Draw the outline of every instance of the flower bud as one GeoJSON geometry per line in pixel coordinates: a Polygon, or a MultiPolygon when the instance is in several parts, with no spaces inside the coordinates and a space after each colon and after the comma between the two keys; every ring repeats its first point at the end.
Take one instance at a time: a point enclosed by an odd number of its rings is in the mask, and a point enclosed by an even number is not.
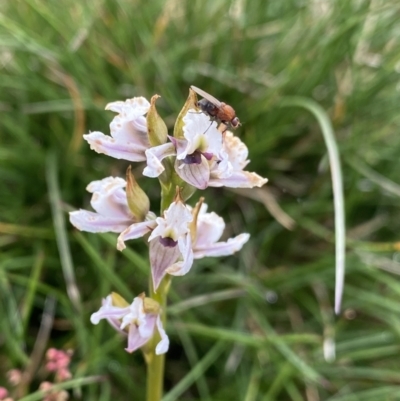
{"type": "Polygon", "coordinates": [[[183,107],[178,116],[174,127],[174,131],[173,136],[176,138],[184,138],[184,135],[183,131],[184,123],[183,119],[187,113],[190,109],[198,110],[196,93],[191,89],[189,89],[189,95],[186,102],[183,107]]]}
{"type": "Polygon", "coordinates": [[[156,109],[155,102],[160,96],[155,94],[151,99],[150,103],[150,108],[147,115],[147,125],[148,135],[149,141],[151,146],[156,146],[161,145],[167,142],[168,129],[166,125],[162,119],[159,115],[156,109]]]}
{"type": "Polygon", "coordinates": [[[126,181],[127,183],[126,188],[126,192],[128,205],[131,212],[134,216],[137,222],[141,222],[144,221],[146,216],[149,211],[150,207],[150,202],[148,197],[144,191],[141,188],[136,181],[131,169],[130,165],[127,170],[126,177],[126,181]]]}

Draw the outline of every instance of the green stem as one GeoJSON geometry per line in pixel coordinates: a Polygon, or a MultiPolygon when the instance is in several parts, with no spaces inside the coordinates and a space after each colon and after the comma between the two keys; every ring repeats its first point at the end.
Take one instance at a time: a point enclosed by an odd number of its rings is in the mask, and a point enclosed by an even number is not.
{"type": "Polygon", "coordinates": [[[147,366],[147,401],[160,401],[162,397],[163,391],[164,366],[165,364],[165,354],[160,355],[154,355],[151,361],[147,366]]]}
{"type": "MultiPolygon", "coordinates": [[[[150,343],[150,352],[146,354],[147,364],[147,401],[160,401],[162,397],[163,391],[164,370],[165,362],[165,354],[160,355],[156,355],[154,351],[157,344],[160,340],[160,337],[158,331],[153,337],[150,343]]],[[[166,327],[166,314],[167,296],[170,285],[170,276],[166,274],[155,294],[153,287],[152,279],[150,277],[150,286],[149,291],[152,299],[156,300],[161,305],[161,319],[164,327],[166,327]]]]}
{"type": "MultiPolygon", "coordinates": [[[[165,364],[165,354],[159,355],[155,355],[155,349],[157,344],[160,340],[160,334],[157,332],[143,350],[147,364],[147,401],[160,401],[162,397],[163,393],[164,370],[165,364]]],[[[176,193],[176,187],[183,188],[183,193],[184,199],[188,199],[193,193],[195,189],[182,181],[178,175],[174,172],[174,158],[169,158],[164,161],[165,171],[160,177],[161,191],[162,189],[161,200],[161,207],[160,216],[163,216],[164,211],[169,207],[174,200],[176,193]]],[[[166,328],[166,318],[167,296],[171,280],[171,276],[167,274],[161,282],[156,292],[154,292],[152,278],[150,274],[149,292],[151,298],[159,303],[161,308],[161,318],[164,328],[166,328]]]]}
{"type": "MultiPolygon", "coordinates": [[[[157,331],[150,342],[148,349],[149,351],[145,354],[147,363],[147,401],[160,401],[163,394],[164,371],[165,363],[165,354],[159,355],[155,355],[155,349],[157,344],[160,340],[160,336],[157,331]]],[[[161,308],[161,318],[164,328],[166,328],[166,318],[167,296],[171,281],[171,277],[167,274],[161,282],[156,292],[155,293],[151,275],[150,274],[149,287],[149,291],[150,297],[159,303],[161,308]]],[[[166,210],[172,202],[175,192],[175,188],[171,185],[161,185],[162,189],[161,204],[161,211],[160,215],[162,215],[164,210],[166,210]]]]}

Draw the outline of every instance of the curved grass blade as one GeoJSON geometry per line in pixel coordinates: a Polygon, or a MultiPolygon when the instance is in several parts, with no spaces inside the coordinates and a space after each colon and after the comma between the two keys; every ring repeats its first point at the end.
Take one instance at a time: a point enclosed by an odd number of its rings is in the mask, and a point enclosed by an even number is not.
{"type": "Polygon", "coordinates": [[[290,107],[291,106],[304,108],[311,112],[317,120],[320,126],[328,153],[331,171],[334,202],[335,226],[335,246],[336,268],[335,297],[335,313],[338,314],[340,313],[343,290],[344,286],[345,270],[345,245],[346,241],[345,234],[345,220],[344,207],[343,184],[341,166],[339,154],[333,129],[328,115],[320,105],[310,99],[299,97],[288,97],[283,100],[282,105],[290,107]]]}

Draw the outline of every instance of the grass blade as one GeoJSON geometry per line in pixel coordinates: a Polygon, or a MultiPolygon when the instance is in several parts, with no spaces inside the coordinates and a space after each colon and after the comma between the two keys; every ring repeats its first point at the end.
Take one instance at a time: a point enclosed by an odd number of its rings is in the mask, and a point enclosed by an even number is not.
{"type": "Polygon", "coordinates": [[[284,100],[282,106],[296,106],[305,108],[315,116],[320,126],[328,153],[331,169],[332,183],[334,202],[335,226],[335,246],[336,268],[335,299],[335,313],[338,314],[340,313],[343,290],[344,286],[345,270],[345,246],[346,242],[345,233],[345,219],[344,206],[343,183],[340,159],[333,129],[328,115],[320,105],[310,99],[299,97],[289,97],[284,100]]]}

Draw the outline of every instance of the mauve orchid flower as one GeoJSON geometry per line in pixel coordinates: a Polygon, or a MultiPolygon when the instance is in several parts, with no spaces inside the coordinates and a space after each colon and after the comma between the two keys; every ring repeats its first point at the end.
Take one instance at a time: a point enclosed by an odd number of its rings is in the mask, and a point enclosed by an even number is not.
{"type": "MultiPolygon", "coordinates": [[[[126,182],[123,178],[107,177],[105,179],[91,182],[87,187],[87,191],[93,193],[91,204],[95,212],[84,210],[70,212],[70,220],[73,225],[80,230],[94,233],[105,232],[113,232],[120,233],[130,226],[136,220],[130,211],[128,206],[126,193],[124,189],[126,186],[126,182]]],[[[154,220],[156,216],[151,212],[147,212],[146,220],[154,220]]],[[[138,222],[137,224],[146,226],[147,222],[138,222]]]]}
{"type": "Polygon", "coordinates": [[[158,217],[154,220],[147,222],[147,225],[139,224],[133,224],[121,233],[118,238],[117,249],[122,250],[126,247],[124,242],[127,240],[141,237],[150,232],[152,232],[148,239],[150,243],[150,261],[155,291],[157,289],[162,279],[167,273],[178,276],[186,274],[191,268],[193,261],[193,254],[190,233],[190,222],[194,219],[189,209],[182,201],[178,199],[172,203],[164,213],[164,217],[158,217]]]}
{"type": "Polygon", "coordinates": [[[123,101],[118,101],[107,104],[106,109],[118,113],[111,122],[110,126],[111,136],[105,135],[103,133],[96,131],[83,136],[85,140],[89,143],[91,148],[97,152],[116,158],[136,162],[146,160],[145,152],[150,146],[147,131],[147,122],[144,116],[148,111],[150,107],[150,103],[143,97],[137,97],[123,101]]]}
{"type": "Polygon", "coordinates": [[[204,189],[209,186],[217,187],[221,186],[246,188],[259,187],[265,184],[267,180],[254,173],[243,171],[244,167],[248,164],[248,150],[244,143],[230,132],[223,134],[218,130],[216,122],[211,122],[208,116],[191,109],[183,118],[184,126],[183,130],[184,138],[169,137],[172,142],[146,149],[147,166],[142,173],[150,177],[157,177],[165,170],[162,161],[165,157],[176,155],[175,170],[182,179],[197,188],[204,189]]]}
{"type": "Polygon", "coordinates": [[[219,162],[214,164],[211,170],[208,186],[217,187],[247,188],[260,187],[264,185],[268,180],[253,172],[243,171],[243,170],[250,161],[247,159],[248,155],[248,149],[242,141],[230,131],[226,131],[224,135],[223,149],[221,153],[219,162]]]}
{"type": "Polygon", "coordinates": [[[150,261],[154,287],[155,291],[166,274],[177,276],[185,275],[190,271],[194,259],[199,259],[205,257],[227,256],[239,251],[249,238],[249,234],[243,233],[225,242],[218,242],[225,228],[224,220],[214,212],[206,213],[207,205],[203,204],[199,210],[183,204],[181,201],[174,201],[166,211],[163,217],[159,217],[155,220],[146,222],[148,226],[133,224],[119,235],[117,249],[124,250],[126,240],[137,238],[151,232],[148,240],[150,244],[150,261]],[[194,227],[192,221],[196,222],[194,227]]]}
{"type": "Polygon", "coordinates": [[[150,177],[157,177],[164,171],[164,167],[161,162],[166,156],[176,155],[175,170],[180,177],[187,182],[196,187],[202,189],[206,188],[210,177],[210,160],[218,160],[218,155],[222,149],[223,139],[221,132],[218,131],[216,123],[210,121],[209,117],[192,109],[183,117],[184,126],[183,130],[184,138],[169,137],[172,142],[165,144],[146,150],[147,166],[144,170],[143,174],[150,177]]]}
{"type": "Polygon", "coordinates": [[[91,315],[91,323],[98,324],[101,319],[106,319],[115,327],[119,330],[128,330],[128,344],[126,351],[131,353],[146,344],[153,336],[156,330],[160,333],[161,340],[157,345],[155,351],[157,355],[159,355],[167,352],[169,347],[169,339],[163,327],[160,316],[160,308],[157,302],[149,298],[145,298],[144,293],[134,298],[132,303],[125,306],[117,306],[113,305],[113,295],[108,296],[99,310],[91,315]]]}

